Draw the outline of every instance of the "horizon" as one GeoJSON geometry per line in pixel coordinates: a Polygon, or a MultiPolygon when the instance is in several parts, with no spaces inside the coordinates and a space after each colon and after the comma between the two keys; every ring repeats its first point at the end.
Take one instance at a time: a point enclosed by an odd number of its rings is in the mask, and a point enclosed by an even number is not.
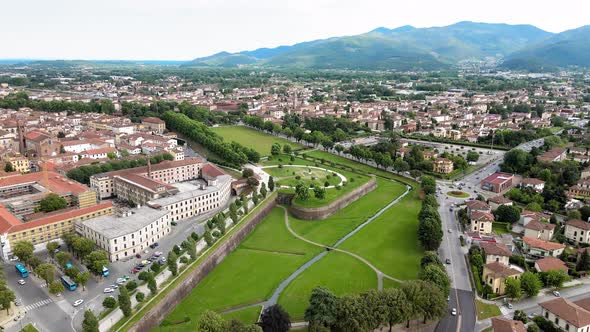
{"type": "Polygon", "coordinates": [[[559,7],[568,8],[568,16],[556,15],[553,6],[536,3],[534,5],[506,0],[500,0],[484,9],[465,0],[452,0],[442,3],[430,0],[398,4],[369,0],[361,7],[351,0],[308,0],[275,2],[270,0],[247,1],[243,0],[201,0],[194,2],[182,0],[172,0],[164,4],[154,0],[106,0],[98,4],[64,0],[49,2],[33,0],[6,3],[0,17],[7,26],[19,27],[14,32],[5,36],[5,44],[10,46],[0,51],[0,59],[9,60],[161,61],[188,61],[225,51],[230,53],[289,45],[326,38],[357,35],[382,27],[394,28],[409,25],[419,28],[448,26],[463,21],[517,25],[531,25],[548,32],[557,33],[587,25],[586,6],[578,0],[565,0],[559,7]],[[422,8],[430,8],[426,13],[422,8]]]}

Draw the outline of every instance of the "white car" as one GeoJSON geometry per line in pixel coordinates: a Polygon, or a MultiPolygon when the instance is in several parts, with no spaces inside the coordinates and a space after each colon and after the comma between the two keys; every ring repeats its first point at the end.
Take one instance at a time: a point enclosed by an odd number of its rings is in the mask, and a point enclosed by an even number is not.
{"type": "Polygon", "coordinates": [[[15,261],[19,261],[19,258],[16,256],[14,256],[11,258],[10,259],[11,262],[15,261]]]}
{"type": "Polygon", "coordinates": [[[22,279],[20,279],[19,281],[18,279],[18,284],[21,285],[27,284],[26,283],[26,281],[22,279]]]}
{"type": "Polygon", "coordinates": [[[123,278],[117,278],[116,283],[118,284],[122,284],[126,282],[127,281],[123,278]]]}
{"type": "Polygon", "coordinates": [[[456,308],[452,308],[451,314],[454,316],[458,315],[457,314],[457,312],[456,308]]]}
{"type": "Polygon", "coordinates": [[[76,300],[73,304],[74,307],[76,307],[82,304],[84,301],[83,299],[78,299],[80,300],[76,300]]]}
{"type": "Polygon", "coordinates": [[[103,291],[103,293],[113,293],[114,291],[114,289],[110,288],[105,288],[103,291]]]}
{"type": "Polygon", "coordinates": [[[553,291],[553,295],[557,297],[560,297],[560,292],[558,291],[553,291]]]}

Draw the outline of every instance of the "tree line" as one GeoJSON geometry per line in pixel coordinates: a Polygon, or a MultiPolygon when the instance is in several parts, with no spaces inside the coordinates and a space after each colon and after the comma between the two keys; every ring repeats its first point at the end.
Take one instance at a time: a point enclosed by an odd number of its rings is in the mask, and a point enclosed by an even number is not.
{"type": "Polygon", "coordinates": [[[421,210],[419,214],[418,239],[425,250],[437,251],[442,241],[443,235],[442,224],[440,215],[438,211],[438,204],[434,195],[436,188],[436,183],[434,178],[430,176],[422,176],[421,185],[423,191],[426,196],[423,201],[421,210]]]}

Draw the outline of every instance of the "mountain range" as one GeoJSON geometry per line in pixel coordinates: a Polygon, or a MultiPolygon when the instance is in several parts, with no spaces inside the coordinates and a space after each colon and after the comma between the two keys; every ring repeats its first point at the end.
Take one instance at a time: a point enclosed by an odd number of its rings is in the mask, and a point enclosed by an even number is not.
{"type": "Polygon", "coordinates": [[[556,34],[548,32],[531,25],[512,25],[469,22],[465,21],[442,27],[418,28],[407,26],[391,29],[381,27],[359,35],[339,37],[310,41],[287,46],[259,49],[234,53],[222,52],[206,57],[195,59],[183,65],[197,67],[218,67],[261,66],[279,68],[304,69],[394,70],[438,70],[452,68],[464,61],[500,60],[501,66],[509,69],[532,70],[545,70],[571,66],[590,67],[590,25],[556,34]]]}

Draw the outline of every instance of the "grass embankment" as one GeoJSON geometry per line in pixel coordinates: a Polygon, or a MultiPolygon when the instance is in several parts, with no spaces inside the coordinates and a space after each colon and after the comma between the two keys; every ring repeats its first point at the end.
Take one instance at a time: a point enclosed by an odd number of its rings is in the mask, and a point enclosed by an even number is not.
{"type": "Polygon", "coordinates": [[[270,155],[271,147],[274,143],[278,143],[282,146],[286,144],[291,146],[294,149],[298,149],[302,148],[302,145],[285,139],[268,134],[243,126],[221,126],[212,128],[213,131],[223,137],[225,141],[229,142],[234,141],[252,148],[264,156],[270,155]]]}
{"type": "Polygon", "coordinates": [[[481,320],[501,315],[501,313],[500,309],[497,305],[485,303],[479,300],[475,300],[476,308],[478,320],[481,320]]]}

